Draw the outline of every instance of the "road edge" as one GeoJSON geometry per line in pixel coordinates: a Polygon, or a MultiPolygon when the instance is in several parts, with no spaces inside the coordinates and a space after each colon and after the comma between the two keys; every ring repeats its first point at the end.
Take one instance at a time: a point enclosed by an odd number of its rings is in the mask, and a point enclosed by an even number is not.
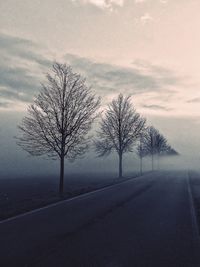
{"type": "Polygon", "coordinates": [[[119,185],[130,181],[131,180],[135,179],[139,179],[149,174],[150,173],[146,173],[141,176],[140,175],[135,177],[128,178],[126,179],[113,184],[108,185],[98,189],[85,193],[69,198],[63,200],[59,200],[55,202],[45,206],[28,211],[11,217],[1,220],[0,221],[0,225],[16,219],[23,217],[27,215],[33,214],[49,208],[54,207],[61,204],[66,203],[79,199],[87,197],[98,192],[101,192],[110,188],[113,187],[119,186],[119,185]]]}
{"type": "Polygon", "coordinates": [[[193,196],[190,183],[190,177],[188,172],[188,180],[187,178],[188,189],[190,205],[191,208],[190,209],[192,221],[193,230],[193,234],[195,238],[194,238],[196,242],[198,242],[200,248],[200,231],[197,219],[197,215],[195,205],[193,196]]]}

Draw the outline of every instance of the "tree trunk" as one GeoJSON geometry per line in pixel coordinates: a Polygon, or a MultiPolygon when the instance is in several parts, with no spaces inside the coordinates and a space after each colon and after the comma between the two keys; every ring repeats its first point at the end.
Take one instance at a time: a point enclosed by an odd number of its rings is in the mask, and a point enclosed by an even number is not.
{"type": "Polygon", "coordinates": [[[140,173],[142,176],[143,172],[143,160],[141,156],[140,158],[140,173]]]}
{"type": "Polygon", "coordinates": [[[119,178],[122,178],[122,154],[119,154],[119,178]]]}
{"type": "Polygon", "coordinates": [[[152,171],[154,171],[154,155],[152,153],[152,171]]]}
{"type": "Polygon", "coordinates": [[[61,198],[63,196],[64,186],[64,156],[61,156],[60,159],[60,177],[59,192],[61,198]]]}
{"type": "Polygon", "coordinates": [[[157,168],[159,171],[160,167],[160,156],[158,154],[157,163],[157,168]]]}

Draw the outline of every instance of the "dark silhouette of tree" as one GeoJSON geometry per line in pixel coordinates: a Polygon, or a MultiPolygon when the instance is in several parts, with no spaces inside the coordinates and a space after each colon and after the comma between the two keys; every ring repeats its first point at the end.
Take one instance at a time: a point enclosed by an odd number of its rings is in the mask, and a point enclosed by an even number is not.
{"type": "Polygon", "coordinates": [[[159,160],[160,154],[167,150],[167,141],[163,135],[159,133],[159,131],[152,126],[151,126],[147,128],[147,129],[143,139],[143,144],[144,150],[146,153],[146,155],[150,155],[152,160],[152,170],[154,170],[154,158],[156,154],[158,158],[158,163],[159,165],[159,160]]]}
{"type": "Polygon", "coordinates": [[[138,156],[140,160],[140,175],[144,174],[143,173],[143,159],[146,155],[147,157],[147,152],[144,145],[144,140],[143,140],[145,137],[145,132],[144,132],[140,135],[139,142],[136,149],[136,153],[138,156]]]}
{"type": "Polygon", "coordinates": [[[128,152],[132,152],[133,146],[140,135],[144,128],[145,123],[145,119],[140,116],[136,111],[131,103],[130,97],[125,97],[121,94],[110,103],[100,123],[100,130],[97,134],[97,138],[95,142],[96,150],[99,156],[104,156],[109,155],[112,151],[116,151],[119,157],[119,177],[122,177],[122,166],[123,154],[128,152]]]}
{"type": "Polygon", "coordinates": [[[42,155],[46,155],[54,159],[59,158],[60,162],[60,175],[59,192],[62,197],[64,186],[64,159],[74,160],[84,154],[88,146],[88,133],[94,120],[96,117],[96,112],[100,103],[100,99],[95,97],[87,86],[84,79],[78,74],[73,72],[71,67],[64,64],[56,63],[53,66],[51,73],[46,75],[47,80],[45,84],[42,84],[42,89],[32,104],[28,108],[28,115],[22,119],[22,123],[18,126],[21,132],[19,137],[17,137],[18,143],[21,147],[32,155],[40,156],[42,155]]]}
{"type": "Polygon", "coordinates": [[[149,127],[148,127],[144,135],[143,136],[142,142],[143,152],[144,155],[150,155],[152,160],[152,170],[154,170],[154,158],[156,154],[157,156],[158,167],[159,169],[159,164],[160,156],[173,155],[177,155],[175,150],[171,148],[171,147],[168,143],[166,138],[156,129],[152,126],[151,126],[149,127]]]}
{"type": "Polygon", "coordinates": [[[178,156],[179,154],[176,150],[169,145],[168,145],[165,153],[164,154],[164,155],[169,156],[178,156]]]}
{"type": "Polygon", "coordinates": [[[155,142],[155,147],[157,158],[157,166],[158,170],[160,166],[160,156],[167,151],[167,148],[168,146],[166,138],[157,130],[156,129],[155,142]]]}
{"type": "Polygon", "coordinates": [[[149,126],[151,127],[147,127],[147,128],[144,135],[142,140],[143,144],[143,149],[146,155],[147,155],[151,156],[152,168],[153,171],[154,169],[154,157],[156,153],[155,138],[158,132],[153,126],[149,126]]]}

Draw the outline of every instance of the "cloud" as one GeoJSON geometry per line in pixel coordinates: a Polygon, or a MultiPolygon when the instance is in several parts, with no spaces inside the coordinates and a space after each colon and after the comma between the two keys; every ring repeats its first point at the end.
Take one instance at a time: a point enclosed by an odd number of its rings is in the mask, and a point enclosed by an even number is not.
{"type": "Polygon", "coordinates": [[[187,103],[200,103],[200,97],[196,97],[198,98],[194,98],[187,101],[187,103]]]}
{"type": "Polygon", "coordinates": [[[105,97],[106,95],[113,94],[117,94],[120,92],[127,94],[136,95],[140,95],[148,93],[159,93],[160,98],[162,93],[170,95],[175,93],[170,87],[179,83],[179,78],[177,77],[171,72],[161,67],[150,65],[145,64],[145,70],[141,69],[139,65],[133,65],[133,68],[126,68],[104,63],[100,63],[84,58],[76,56],[68,53],[65,57],[66,62],[71,65],[76,71],[80,73],[87,78],[88,83],[95,89],[97,93],[105,97]]]}
{"type": "MultiPolygon", "coordinates": [[[[109,99],[120,92],[133,95],[141,95],[151,93],[162,94],[174,94],[169,87],[178,83],[179,83],[179,79],[170,71],[161,67],[152,65],[148,63],[139,60],[133,63],[132,67],[128,68],[118,66],[106,63],[101,63],[94,60],[85,58],[71,54],[67,54],[63,57],[63,61],[71,65],[74,70],[86,77],[88,85],[91,85],[97,94],[102,96],[103,99],[109,99]]],[[[40,88],[40,83],[45,77],[44,73],[50,70],[52,62],[49,58],[44,56],[37,45],[31,41],[11,36],[0,34],[0,64],[0,101],[8,103],[3,107],[7,107],[11,103],[22,103],[31,102],[33,98],[37,93],[40,88]]]]}
{"type": "Polygon", "coordinates": [[[148,0],[135,0],[135,3],[138,4],[146,2],[148,0]]]}
{"type": "Polygon", "coordinates": [[[10,57],[12,56],[16,56],[24,59],[34,61],[40,64],[49,66],[49,61],[36,51],[40,49],[38,45],[37,45],[33,42],[29,40],[20,38],[15,36],[5,35],[7,34],[0,33],[0,52],[2,55],[2,52],[7,54],[8,52],[10,57]]]}
{"type": "Polygon", "coordinates": [[[167,4],[168,2],[168,0],[160,0],[160,3],[163,4],[167,4]]]}
{"type": "Polygon", "coordinates": [[[183,77],[178,77],[175,72],[167,68],[157,65],[150,63],[150,62],[138,59],[132,63],[133,67],[140,71],[141,73],[154,77],[160,84],[164,85],[164,84],[168,85],[168,86],[182,83],[183,79],[183,77]]]}
{"type": "Polygon", "coordinates": [[[152,16],[148,13],[146,13],[140,17],[140,21],[144,24],[148,23],[149,22],[154,20],[152,16]]]}
{"type": "Polygon", "coordinates": [[[0,108],[5,108],[9,107],[9,104],[11,103],[9,103],[5,101],[6,102],[0,101],[0,108]]]}
{"type": "MultiPolygon", "coordinates": [[[[146,3],[148,0],[135,0],[135,3],[138,4],[146,3]]],[[[168,2],[168,0],[160,0],[158,1],[162,4],[167,4],[168,2]]]]}
{"type": "MultiPolygon", "coordinates": [[[[51,61],[44,57],[40,52],[40,48],[32,41],[21,38],[0,33],[0,98],[17,102],[18,101],[27,102],[31,101],[34,95],[37,91],[39,87],[41,78],[42,78],[41,73],[43,69],[43,71],[49,67],[51,63],[51,61]]],[[[8,102],[4,107],[6,107],[13,102],[8,102]]]]}
{"type": "Polygon", "coordinates": [[[122,7],[124,4],[125,0],[71,0],[74,2],[78,2],[82,4],[90,4],[94,5],[99,8],[104,9],[108,9],[112,11],[113,8],[116,7],[122,7]]]}
{"type": "Polygon", "coordinates": [[[145,105],[147,104],[141,106],[144,108],[154,110],[160,110],[167,111],[171,110],[171,109],[164,106],[158,105],[153,104],[155,105],[145,105]]]}
{"type": "MultiPolygon", "coordinates": [[[[28,69],[23,68],[19,67],[11,67],[4,65],[1,64],[0,67],[0,86],[4,88],[14,88],[20,92],[20,89],[27,90],[32,90],[36,85],[36,81],[35,77],[31,76],[28,69]]],[[[4,89],[1,89],[1,93],[3,90],[4,89]]]]}

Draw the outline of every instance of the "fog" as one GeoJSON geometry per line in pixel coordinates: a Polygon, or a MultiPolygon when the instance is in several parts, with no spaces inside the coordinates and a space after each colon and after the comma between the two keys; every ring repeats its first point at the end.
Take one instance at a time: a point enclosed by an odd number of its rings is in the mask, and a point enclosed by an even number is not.
{"type": "MultiPolygon", "coordinates": [[[[0,131],[0,144],[1,148],[0,153],[0,168],[1,178],[10,178],[31,177],[35,176],[46,177],[50,175],[58,176],[59,172],[59,163],[60,162],[43,157],[33,157],[16,145],[16,141],[14,137],[18,134],[17,126],[25,114],[21,112],[16,113],[12,112],[1,112],[0,117],[1,124],[0,131]]],[[[155,126],[165,135],[169,142],[181,155],[177,157],[165,157],[160,159],[160,169],[199,169],[200,155],[199,153],[200,143],[199,139],[200,125],[197,120],[176,118],[171,118],[149,117],[147,122],[155,126]]],[[[117,175],[118,171],[118,159],[116,154],[114,153],[105,158],[98,158],[96,154],[91,149],[85,154],[84,158],[76,160],[73,164],[66,160],[65,164],[66,174],[75,173],[103,173],[113,173],[117,175]]],[[[124,173],[129,175],[133,172],[139,172],[139,160],[135,153],[129,153],[124,156],[124,173]]],[[[147,157],[144,161],[144,171],[148,171],[151,170],[151,160],[147,157]]],[[[155,166],[157,166],[156,158],[155,160],[155,166]]]]}

